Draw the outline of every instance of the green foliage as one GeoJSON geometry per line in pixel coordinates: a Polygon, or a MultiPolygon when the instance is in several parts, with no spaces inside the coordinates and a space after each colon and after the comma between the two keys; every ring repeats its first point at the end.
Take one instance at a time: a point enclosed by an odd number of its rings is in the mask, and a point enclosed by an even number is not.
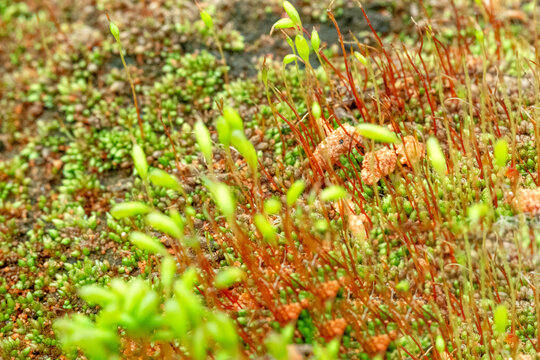
{"type": "Polygon", "coordinates": [[[291,342],[294,334],[294,327],[291,323],[282,330],[281,334],[275,333],[268,336],[265,342],[266,347],[271,355],[277,360],[289,360],[289,353],[287,347],[291,342]]]}
{"type": "MultiPolygon", "coordinates": [[[[323,50],[318,32],[303,29],[299,13],[289,1],[282,4],[287,16],[274,24],[290,49],[281,64],[277,55],[265,57],[259,79],[242,73],[247,63],[264,48],[251,20],[267,21],[262,11],[282,11],[272,6],[247,14],[241,9],[232,22],[224,4],[209,5],[198,13],[189,1],[147,7],[145,21],[133,22],[121,32],[114,22],[95,24],[60,1],[54,15],[26,4],[0,0],[4,96],[0,100],[0,274],[0,359],[61,358],[60,345],[68,358],[110,359],[139,357],[149,351],[167,359],[171,350],[184,359],[261,357],[266,350],[274,358],[290,358],[297,344],[308,344],[312,359],[350,358],[369,359],[367,346],[378,334],[392,339],[382,359],[437,357],[502,359],[536,353],[532,339],[539,337],[535,291],[536,257],[540,244],[538,218],[519,207],[533,202],[537,181],[538,80],[535,72],[534,3],[525,4],[517,11],[458,3],[455,10],[467,20],[457,27],[445,5],[424,7],[421,20],[438,26],[418,33],[408,19],[401,24],[399,7],[389,6],[387,14],[405,30],[397,34],[379,34],[376,49],[350,38],[347,27],[340,30],[347,39],[343,44],[330,43],[323,50]],[[334,160],[334,167],[314,170],[308,158],[342,120],[358,125],[357,133],[364,136],[334,160]],[[370,187],[363,182],[365,153],[373,151],[371,141],[395,144],[383,149],[391,155],[387,174],[370,187]],[[403,159],[402,138],[429,139],[413,165],[403,159]],[[143,95],[143,106],[138,110],[125,98],[128,80],[134,93],[143,95]],[[242,48],[239,25],[250,35],[250,53],[238,54],[229,51],[242,48]],[[55,322],[56,340],[51,334],[49,322],[63,312],[73,315],[55,322]],[[220,147],[213,146],[209,128],[214,120],[220,147]],[[457,314],[439,307],[459,299],[457,314]],[[342,44],[354,61],[335,52],[342,44]],[[128,175],[131,155],[136,176],[128,175]],[[135,120],[140,120],[140,136],[134,127],[135,120]],[[132,354],[125,344],[138,348],[132,354]],[[482,324],[482,339],[476,325],[482,324]]],[[[325,16],[326,2],[296,2],[310,19],[325,16]]],[[[115,1],[96,1],[94,10],[119,12],[115,1]]],[[[332,3],[338,24],[347,1],[337,0],[332,3]]],[[[132,19],[138,6],[121,6],[122,17],[132,19]]],[[[377,32],[387,15],[370,23],[377,32]]]]}
{"type": "Polygon", "coordinates": [[[218,133],[219,142],[226,148],[230,147],[232,134],[231,128],[228,121],[223,117],[219,117],[216,121],[216,126],[218,133]]]}
{"type": "Polygon", "coordinates": [[[115,330],[111,327],[105,326],[99,327],[86,316],[81,314],[77,314],[70,318],[59,319],[55,323],[55,331],[61,335],[61,344],[67,353],[75,354],[80,348],[90,360],[120,359],[119,348],[120,342],[115,330]]]}
{"type": "Polygon", "coordinates": [[[58,320],[55,324],[55,330],[60,337],[63,348],[70,353],[80,348],[90,360],[112,359],[120,358],[120,336],[114,329],[118,327],[126,332],[126,336],[149,341],[156,340],[177,342],[183,346],[186,355],[196,359],[204,359],[211,353],[218,357],[235,358],[239,353],[239,340],[234,323],[224,314],[205,308],[192,290],[193,284],[191,272],[186,272],[184,276],[174,281],[174,293],[168,295],[153,287],[148,280],[135,279],[127,282],[117,279],[112,280],[110,287],[99,288],[95,286],[82,288],[81,295],[88,301],[99,304],[101,308],[94,321],[83,315],[78,314],[72,317],[58,320]]]}
{"type": "Polygon", "coordinates": [[[288,54],[284,57],[283,61],[283,65],[287,65],[291,63],[296,61],[297,58],[295,54],[288,54]]]}
{"type": "Polygon", "coordinates": [[[446,346],[445,342],[442,336],[438,335],[436,339],[436,346],[435,344],[436,350],[440,353],[441,353],[445,350],[446,346]]]}

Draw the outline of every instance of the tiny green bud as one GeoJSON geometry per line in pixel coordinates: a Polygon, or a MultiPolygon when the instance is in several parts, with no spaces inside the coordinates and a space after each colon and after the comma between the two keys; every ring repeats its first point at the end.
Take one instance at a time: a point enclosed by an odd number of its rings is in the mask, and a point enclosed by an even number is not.
{"type": "Polygon", "coordinates": [[[174,278],[176,271],[176,264],[174,259],[170,256],[165,256],[162,261],[161,266],[161,280],[163,284],[164,288],[169,289],[171,288],[174,278]]]}
{"type": "Polygon", "coordinates": [[[275,22],[273,26],[272,27],[272,33],[273,29],[282,29],[291,28],[295,26],[295,23],[289,18],[282,18],[275,22]]]}
{"type": "Polygon", "coordinates": [[[359,62],[363,65],[366,66],[368,64],[368,60],[360,53],[358,52],[354,52],[354,55],[359,62]]]}
{"type": "Polygon", "coordinates": [[[261,78],[266,88],[268,85],[268,67],[266,63],[263,63],[261,70],[261,78]]]}
{"type": "Polygon", "coordinates": [[[335,201],[343,199],[347,196],[347,193],[343,187],[334,185],[327,188],[322,191],[320,196],[321,200],[326,201],[335,201]]]}
{"type": "Polygon", "coordinates": [[[133,147],[132,152],[132,157],[134,161],[134,165],[137,171],[137,172],[142,179],[146,179],[148,174],[148,166],[145,153],[144,152],[142,148],[142,147],[137,144],[136,143],[133,147]]]}
{"type": "Polygon", "coordinates": [[[179,225],[172,219],[166,215],[156,211],[151,213],[146,216],[145,220],[147,224],[157,230],[167,234],[175,238],[180,239],[183,237],[183,232],[179,225]]]}
{"type": "Polygon", "coordinates": [[[318,102],[316,101],[315,101],[312,106],[312,114],[315,119],[320,119],[322,114],[322,111],[320,106],[318,102]]]}
{"type": "Polygon", "coordinates": [[[212,29],[213,27],[213,22],[212,18],[209,13],[203,10],[200,12],[200,16],[205,25],[208,29],[212,29]]]}
{"type": "Polygon", "coordinates": [[[203,327],[198,327],[190,336],[192,337],[191,341],[190,352],[190,358],[197,360],[203,360],[208,358],[207,349],[209,345],[208,343],[207,334],[203,327]]]}
{"type": "Polygon", "coordinates": [[[489,206],[484,203],[478,203],[471,206],[467,209],[467,213],[468,217],[473,224],[476,223],[482,218],[487,215],[489,211],[489,206]]]}
{"type": "Polygon", "coordinates": [[[240,153],[245,159],[247,163],[253,172],[257,171],[258,164],[258,160],[256,151],[252,143],[245,137],[244,133],[238,130],[232,130],[232,144],[240,153]]]}
{"type": "Polygon", "coordinates": [[[293,41],[288,35],[286,38],[286,41],[290,47],[293,52],[294,52],[295,47],[294,43],[294,39],[293,41]]]}
{"type": "Polygon", "coordinates": [[[283,7],[285,11],[289,17],[294,23],[294,24],[299,27],[303,24],[301,24],[301,20],[298,12],[292,4],[288,1],[284,1],[283,3],[283,7]]]}
{"type": "Polygon", "coordinates": [[[278,214],[281,208],[281,202],[278,200],[274,198],[272,198],[267,200],[266,200],[264,204],[264,209],[266,213],[271,214],[278,214]]]}
{"type": "Polygon", "coordinates": [[[484,33],[482,29],[479,28],[475,30],[475,36],[478,42],[482,44],[484,43],[484,33]]]}
{"type": "Polygon", "coordinates": [[[320,44],[321,43],[320,38],[318,32],[314,29],[313,28],[311,35],[311,43],[313,50],[317,53],[319,52],[320,44]]]}
{"type": "Polygon", "coordinates": [[[197,143],[208,165],[210,166],[212,159],[212,142],[209,130],[207,128],[202,121],[197,121],[194,128],[197,143]]]}
{"type": "Polygon", "coordinates": [[[300,180],[299,180],[294,183],[291,186],[287,192],[286,199],[287,197],[287,203],[290,207],[291,206],[296,202],[304,190],[305,189],[305,185],[304,181],[300,180]]]}
{"type": "Polygon", "coordinates": [[[295,38],[295,43],[297,51],[299,55],[306,64],[309,63],[309,57],[310,51],[308,43],[304,36],[300,34],[297,34],[295,38]]]}
{"type": "Polygon", "coordinates": [[[295,54],[288,54],[284,57],[283,62],[284,63],[282,64],[287,65],[295,61],[296,61],[297,58],[295,54]]]}
{"type": "Polygon", "coordinates": [[[269,242],[274,244],[276,239],[276,232],[273,226],[263,214],[256,214],[254,217],[254,223],[257,228],[261,233],[262,234],[265,241],[269,242]]]}
{"type": "Polygon", "coordinates": [[[401,280],[396,286],[396,290],[400,292],[408,292],[410,287],[409,282],[406,280],[401,280]]]}
{"type": "Polygon", "coordinates": [[[442,336],[440,335],[439,334],[436,338],[435,344],[436,350],[440,353],[441,353],[445,350],[446,346],[445,342],[442,336]]]}
{"type": "Polygon", "coordinates": [[[501,167],[505,166],[508,159],[508,144],[505,140],[501,139],[497,140],[494,146],[494,155],[495,163],[500,167],[501,167]]]}
{"type": "Polygon", "coordinates": [[[120,42],[119,35],[119,29],[115,23],[111,21],[109,24],[110,30],[111,33],[117,42],[120,42]]]}
{"type": "Polygon", "coordinates": [[[216,127],[218,134],[218,138],[220,143],[227,148],[229,147],[231,140],[232,132],[228,122],[227,121],[224,117],[219,117],[216,121],[216,127]]]}
{"type": "Polygon", "coordinates": [[[387,128],[377,125],[369,123],[363,123],[356,126],[356,130],[361,136],[377,141],[385,143],[397,143],[399,140],[395,133],[391,131],[387,128]]]}
{"type": "MultiPolygon", "coordinates": [[[[239,338],[237,329],[236,329],[233,321],[230,317],[225,314],[221,312],[214,313],[213,321],[209,322],[214,326],[208,326],[213,330],[212,335],[216,342],[219,344],[230,353],[235,354],[238,352],[238,348],[239,338]]],[[[229,357],[224,356],[223,359],[228,358],[238,358],[237,356],[229,357]]]]}
{"type": "Polygon", "coordinates": [[[117,219],[126,217],[130,217],[141,214],[146,214],[150,212],[152,208],[145,204],[141,202],[125,202],[114,205],[110,212],[113,217],[117,219]]]}
{"type": "Polygon", "coordinates": [[[214,281],[214,286],[218,289],[224,289],[228,288],[234,284],[242,281],[246,276],[245,272],[241,269],[237,267],[229,267],[219,272],[216,277],[214,281]]]}
{"type": "Polygon", "coordinates": [[[207,180],[203,182],[210,192],[214,201],[220,210],[227,218],[232,219],[235,212],[236,202],[228,186],[222,183],[218,182],[214,182],[207,180]]]}
{"type": "Polygon", "coordinates": [[[139,249],[147,251],[154,254],[166,254],[166,250],[164,246],[160,243],[158,239],[137,231],[133,231],[135,232],[130,233],[129,239],[139,249]]]}
{"type": "Polygon", "coordinates": [[[494,328],[499,334],[503,334],[505,332],[508,325],[508,312],[507,308],[503,305],[500,305],[496,307],[493,316],[494,328]]]}
{"type": "Polygon", "coordinates": [[[163,319],[165,324],[169,325],[174,332],[177,337],[182,338],[188,332],[189,326],[189,320],[185,310],[181,308],[180,304],[176,300],[170,299],[165,302],[164,307],[164,314],[163,319]]]}
{"type": "Polygon", "coordinates": [[[150,182],[156,186],[160,186],[169,189],[177,191],[181,191],[182,187],[176,178],[172,176],[165,171],[157,168],[154,168],[150,171],[149,176],[150,182]]]}
{"type": "Polygon", "coordinates": [[[87,285],[82,287],[79,291],[79,295],[87,302],[91,304],[97,304],[103,307],[110,303],[114,302],[116,300],[116,296],[113,291],[110,290],[97,285],[87,285]]]}
{"type": "Polygon", "coordinates": [[[223,110],[223,115],[224,117],[227,121],[232,131],[233,130],[238,130],[243,131],[244,129],[243,121],[242,119],[236,110],[230,107],[225,107],[223,110]]]}
{"type": "Polygon", "coordinates": [[[137,308],[136,307],[135,317],[140,320],[144,320],[150,318],[150,316],[155,315],[158,309],[159,302],[159,298],[155,291],[149,291],[144,294],[143,298],[139,302],[137,308]]]}
{"type": "Polygon", "coordinates": [[[437,139],[431,136],[427,141],[426,145],[427,149],[427,154],[433,168],[438,172],[440,176],[444,176],[446,169],[446,160],[443,152],[437,139]]]}
{"type": "Polygon", "coordinates": [[[181,281],[186,288],[191,289],[192,289],[194,285],[198,282],[198,277],[197,270],[193,267],[189,267],[189,268],[185,270],[183,274],[182,273],[181,281]]]}

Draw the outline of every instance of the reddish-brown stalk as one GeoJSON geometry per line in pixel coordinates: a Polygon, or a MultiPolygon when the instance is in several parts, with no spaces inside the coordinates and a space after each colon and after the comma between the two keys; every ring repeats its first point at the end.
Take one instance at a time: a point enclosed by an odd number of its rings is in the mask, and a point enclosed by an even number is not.
{"type": "Polygon", "coordinates": [[[306,127],[301,116],[297,111],[296,107],[292,104],[287,99],[280,91],[276,91],[276,93],[280,98],[293,112],[300,126],[304,132],[300,132],[296,126],[293,126],[291,122],[287,120],[284,116],[278,113],[283,120],[285,120],[290,127],[296,129],[296,132],[301,135],[307,147],[309,144],[308,139],[311,143],[311,147],[315,147],[315,141],[311,135],[311,131],[306,127]],[[307,138],[303,136],[303,135],[307,135],[307,138]]]}
{"type": "Polygon", "coordinates": [[[463,49],[465,49],[466,53],[470,53],[470,50],[469,45],[465,39],[463,37],[461,19],[460,13],[455,4],[455,0],[451,0],[450,3],[454,14],[456,25],[456,30],[458,45],[457,47],[460,54],[460,57],[463,57],[463,49]]]}
{"type": "Polygon", "coordinates": [[[327,11],[327,15],[333,22],[337,32],[339,41],[342,51],[344,62],[350,89],[354,97],[356,104],[357,108],[359,109],[364,122],[367,122],[370,118],[364,103],[360,98],[358,94],[354,80],[352,76],[352,72],[350,70],[347,58],[347,54],[343,40],[342,34],[336,21],[334,16],[331,11],[327,11]]]}
{"type": "MultiPolygon", "coordinates": [[[[318,172],[320,176],[323,176],[322,170],[317,164],[313,156],[311,149],[307,144],[302,134],[286,117],[279,113],[276,114],[291,128],[291,129],[297,136],[297,137],[300,141],[301,145],[308,157],[313,169],[314,169],[318,172]]],[[[316,181],[312,180],[313,184],[316,181]]]]}
{"type": "Polygon", "coordinates": [[[426,97],[432,113],[434,135],[437,136],[437,125],[435,120],[436,118],[436,110],[435,106],[431,97],[431,91],[432,87],[431,83],[431,79],[422,55],[422,51],[424,43],[424,39],[421,33],[419,37],[420,39],[420,46],[417,52],[419,58],[422,65],[424,71],[424,75],[420,74],[420,73],[416,66],[411,61],[411,64],[424,85],[425,93],[426,97]]]}
{"type": "Polygon", "coordinates": [[[448,83],[450,87],[451,96],[456,97],[455,89],[454,86],[455,72],[452,66],[448,50],[446,46],[439,41],[435,35],[433,35],[432,38],[434,41],[435,47],[442,66],[445,72],[448,83]],[[442,48],[444,53],[444,57],[441,53],[440,48],[442,48]],[[447,62],[446,67],[444,60],[446,59],[447,62]]]}
{"type": "MultiPolygon", "coordinates": [[[[185,166],[182,166],[173,140],[172,139],[170,132],[168,128],[165,124],[162,118],[161,109],[161,101],[160,99],[157,111],[158,117],[159,120],[167,137],[173,151],[173,153],[175,157],[175,162],[178,172],[182,178],[182,179],[185,183],[186,179],[185,174],[184,175],[185,170],[185,166]]],[[[170,114],[169,116],[169,123],[170,121],[170,114]]]]}
{"type": "Polygon", "coordinates": [[[387,63],[389,67],[389,74],[393,83],[395,83],[395,79],[394,72],[392,68],[393,66],[393,62],[390,57],[385,48],[378,34],[373,27],[369,18],[362,5],[358,0],[357,2],[367,23],[371,31],[375,37],[385,56],[387,60],[387,63]]]}

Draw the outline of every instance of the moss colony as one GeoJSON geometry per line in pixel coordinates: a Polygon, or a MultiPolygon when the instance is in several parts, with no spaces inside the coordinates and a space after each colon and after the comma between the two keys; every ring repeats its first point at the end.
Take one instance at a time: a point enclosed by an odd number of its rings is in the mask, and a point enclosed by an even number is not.
{"type": "Polygon", "coordinates": [[[490,359],[535,359],[540,349],[540,220],[540,85],[539,6],[536,0],[364,1],[223,1],[157,0],[149,2],[110,0],[25,1],[0,0],[0,351],[0,359],[490,359]]]}

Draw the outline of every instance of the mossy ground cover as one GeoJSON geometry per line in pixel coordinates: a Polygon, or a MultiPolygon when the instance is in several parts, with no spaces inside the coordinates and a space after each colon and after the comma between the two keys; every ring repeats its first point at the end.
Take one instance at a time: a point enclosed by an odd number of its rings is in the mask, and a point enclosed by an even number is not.
{"type": "Polygon", "coordinates": [[[106,358],[230,358],[459,359],[533,359],[540,350],[539,223],[540,89],[539,9],[536,1],[457,1],[395,2],[293,1],[298,12],[279,1],[172,1],[134,2],[114,0],[0,2],[0,359],[106,358]]]}

